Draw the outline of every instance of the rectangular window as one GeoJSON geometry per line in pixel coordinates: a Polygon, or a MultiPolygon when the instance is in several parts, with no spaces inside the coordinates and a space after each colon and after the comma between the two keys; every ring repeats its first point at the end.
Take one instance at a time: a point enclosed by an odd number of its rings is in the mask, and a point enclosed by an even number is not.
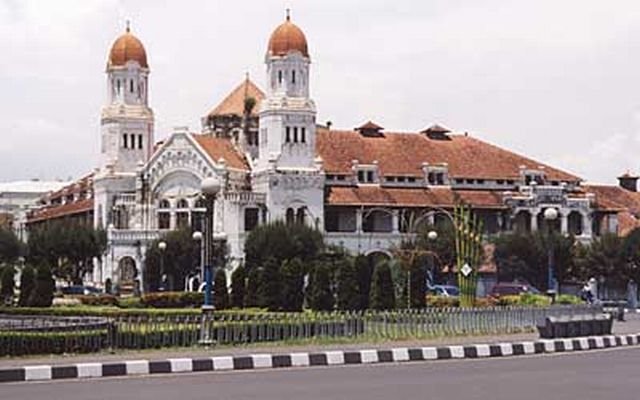
{"type": "Polygon", "coordinates": [[[430,184],[434,184],[436,183],[436,179],[435,174],[434,172],[429,172],[428,175],[428,183],[430,184]]]}
{"type": "Polygon", "coordinates": [[[292,70],[292,83],[295,84],[296,82],[296,71],[294,70],[292,70]]]}
{"type": "Polygon", "coordinates": [[[135,136],[134,134],[130,134],[130,147],[131,149],[135,149],[135,136]]]}
{"type": "Polygon", "coordinates": [[[123,139],[123,148],[127,149],[126,148],[128,147],[127,144],[128,135],[126,133],[122,135],[123,139]]]}
{"type": "Polygon", "coordinates": [[[407,180],[408,182],[413,183],[415,182],[415,178],[413,177],[408,177],[407,180]]]}
{"type": "Polygon", "coordinates": [[[160,212],[162,213],[158,213],[158,229],[170,229],[170,214],[167,212],[160,212]]]}
{"type": "Polygon", "coordinates": [[[358,181],[362,183],[363,182],[365,181],[365,172],[363,171],[358,171],[358,181]]]}
{"type": "Polygon", "coordinates": [[[247,232],[251,231],[258,226],[259,220],[259,208],[246,208],[244,215],[244,227],[247,232]]]}
{"type": "Polygon", "coordinates": [[[305,127],[301,127],[301,140],[300,138],[301,143],[305,143],[306,141],[306,131],[305,127]]]}
{"type": "Polygon", "coordinates": [[[370,183],[374,181],[374,178],[373,171],[367,171],[366,177],[367,181],[368,182],[370,183]]]}
{"type": "Polygon", "coordinates": [[[291,141],[290,131],[290,127],[288,126],[285,128],[286,132],[286,136],[285,141],[286,143],[290,143],[291,141]]]}
{"type": "Polygon", "coordinates": [[[299,128],[295,127],[293,129],[293,141],[294,143],[298,143],[298,129],[299,128]]]}
{"type": "Polygon", "coordinates": [[[138,149],[143,149],[143,135],[139,135],[138,138],[138,149]]]}

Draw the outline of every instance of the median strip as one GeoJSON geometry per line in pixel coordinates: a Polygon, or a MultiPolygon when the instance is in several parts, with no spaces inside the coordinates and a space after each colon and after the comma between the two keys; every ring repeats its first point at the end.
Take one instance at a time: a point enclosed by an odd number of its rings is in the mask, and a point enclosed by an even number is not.
{"type": "Polygon", "coordinates": [[[153,374],[172,374],[196,372],[286,368],[300,368],[312,366],[323,366],[410,362],[455,359],[470,359],[500,357],[512,357],[522,355],[582,351],[614,347],[633,346],[640,343],[640,333],[631,335],[606,336],[539,340],[535,342],[527,342],[463,345],[415,348],[368,349],[343,351],[329,351],[313,353],[263,354],[236,356],[221,356],[195,359],[187,358],[160,360],[129,360],[120,362],[90,363],[81,363],[69,365],[38,365],[15,368],[0,369],[0,382],[48,381],[63,379],[111,377],[116,376],[141,376],[153,374]]]}

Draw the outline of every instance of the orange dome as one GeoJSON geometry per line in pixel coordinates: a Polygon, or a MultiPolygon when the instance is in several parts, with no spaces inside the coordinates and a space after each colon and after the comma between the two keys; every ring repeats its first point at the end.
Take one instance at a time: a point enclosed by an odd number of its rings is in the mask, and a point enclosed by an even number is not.
{"type": "Polygon", "coordinates": [[[141,67],[148,68],[146,52],[143,45],[139,39],[130,33],[130,29],[127,28],[126,32],[117,39],[112,46],[109,57],[108,66],[124,66],[129,61],[137,61],[141,67]]]}
{"type": "Polygon", "coordinates": [[[271,35],[268,46],[268,54],[274,56],[283,56],[292,51],[299,51],[304,57],[309,57],[307,42],[304,34],[300,28],[291,22],[289,16],[287,16],[286,21],[277,27],[271,35]]]}

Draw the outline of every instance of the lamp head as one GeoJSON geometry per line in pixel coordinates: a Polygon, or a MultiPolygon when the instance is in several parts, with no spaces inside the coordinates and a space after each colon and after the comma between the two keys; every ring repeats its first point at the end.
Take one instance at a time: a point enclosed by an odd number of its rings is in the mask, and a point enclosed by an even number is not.
{"type": "Polygon", "coordinates": [[[556,208],[547,208],[544,212],[544,218],[549,221],[551,221],[557,219],[558,215],[558,212],[556,208]]]}
{"type": "Polygon", "coordinates": [[[220,179],[215,176],[211,176],[213,177],[208,177],[202,180],[201,185],[201,190],[203,194],[208,195],[215,195],[219,192],[221,188],[221,184],[220,179]]]}

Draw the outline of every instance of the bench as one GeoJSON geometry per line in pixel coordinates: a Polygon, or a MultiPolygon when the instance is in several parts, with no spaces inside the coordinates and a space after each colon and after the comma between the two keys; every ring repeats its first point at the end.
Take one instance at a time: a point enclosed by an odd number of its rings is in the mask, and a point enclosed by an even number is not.
{"type": "Polygon", "coordinates": [[[608,314],[587,314],[582,315],[555,317],[546,317],[543,324],[538,324],[537,327],[540,337],[545,339],[558,338],[564,338],[579,337],[599,335],[610,335],[612,331],[613,317],[608,314]]]}

